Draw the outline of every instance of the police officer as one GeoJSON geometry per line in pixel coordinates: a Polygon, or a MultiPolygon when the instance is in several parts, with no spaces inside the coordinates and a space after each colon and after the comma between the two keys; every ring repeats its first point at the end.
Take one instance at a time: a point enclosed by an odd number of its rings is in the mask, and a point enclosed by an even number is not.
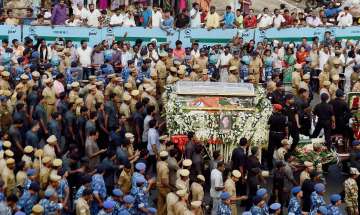
{"type": "Polygon", "coordinates": [[[205,182],[205,177],[202,175],[197,175],[196,179],[195,180],[191,185],[190,189],[192,196],[192,201],[203,201],[204,196],[204,192],[203,185],[205,182]]]}
{"type": "Polygon", "coordinates": [[[236,188],[235,183],[241,178],[241,174],[240,171],[236,170],[233,170],[230,177],[226,180],[224,185],[225,189],[225,192],[227,192],[230,194],[231,198],[231,205],[232,215],[237,215],[237,201],[242,200],[244,200],[248,197],[244,196],[238,197],[236,194],[236,188]]]}
{"type": "Polygon", "coordinates": [[[114,204],[113,214],[118,214],[120,211],[120,209],[123,203],[123,198],[124,194],[123,193],[120,189],[116,188],[112,190],[111,196],[110,196],[105,200],[110,200],[114,201],[115,205],[114,204]]]}
{"type": "Polygon", "coordinates": [[[76,203],[75,212],[76,210],[76,215],[90,215],[90,207],[89,205],[92,199],[92,190],[90,189],[86,189],[82,192],[82,196],[74,203],[76,203]]]}
{"type": "Polygon", "coordinates": [[[103,205],[103,201],[104,201],[107,194],[106,187],[103,176],[105,172],[105,167],[101,164],[97,166],[96,173],[92,177],[91,187],[93,191],[94,200],[91,205],[91,208],[92,214],[97,214],[100,210],[101,207],[99,206],[103,205]]]}
{"type": "Polygon", "coordinates": [[[301,201],[302,197],[302,193],[300,185],[295,187],[294,186],[291,190],[292,197],[291,198],[288,207],[288,213],[293,213],[295,215],[302,215],[301,201]]]}
{"type": "Polygon", "coordinates": [[[335,215],[342,215],[342,214],[339,207],[340,207],[341,203],[342,203],[341,200],[341,196],[338,194],[332,194],[330,197],[331,204],[328,205],[328,210],[330,214],[335,215]]]}
{"type": "Polygon", "coordinates": [[[329,103],[332,105],[335,117],[335,133],[338,134],[342,134],[344,138],[350,137],[349,136],[349,130],[347,125],[351,116],[351,113],[349,108],[347,102],[345,102],[345,96],[344,92],[340,89],[339,88],[336,92],[336,98],[329,103]]]}
{"type": "Polygon", "coordinates": [[[298,110],[296,106],[294,104],[294,96],[291,94],[289,94],[285,96],[285,103],[283,112],[284,114],[287,118],[288,127],[288,131],[289,135],[293,138],[293,140],[290,151],[294,151],[299,141],[299,132],[300,126],[298,110]]]}
{"type": "Polygon", "coordinates": [[[4,182],[4,187],[6,196],[17,193],[16,192],[16,183],[14,171],[15,167],[15,160],[12,158],[8,158],[6,161],[6,166],[2,172],[1,175],[4,182]]]}
{"type": "Polygon", "coordinates": [[[131,194],[134,196],[135,200],[135,208],[137,212],[136,214],[146,215],[148,211],[148,193],[143,189],[146,189],[146,187],[144,187],[146,180],[144,176],[137,176],[136,179],[136,186],[133,186],[131,190],[131,194]]]}
{"type": "Polygon", "coordinates": [[[43,90],[42,95],[44,98],[45,102],[45,106],[47,114],[48,118],[49,117],[51,113],[55,111],[56,93],[53,87],[53,80],[50,78],[49,78],[45,80],[46,87],[43,90]]]}
{"type": "Polygon", "coordinates": [[[349,178],[345,180],[344,184],[345,196],[344,201],[345,201],[347,213],[352,215],[355,214],[359,214],[358,205],[358,188],[356,180],[359,177],[360,173],[358,170],[358,169],[352,167],[351,169],[350,167],[350,174],[349,178]]]}
{"type": "Polygon", "coordinates": [[[166,215],[166,197],[169,192],[170,192],[169,179],[169,171],[168,164],[166,161],[168,157],[168,152],[166,151],[161,151],[160,154],[160,161],[158,161],[156,165],[157,167],[157,181],[156,183],[158,191],[158,197],[157,204],[158,214],[161,215],[166,215]]]}
{"type": "Polygon", "coordinates": [[[269,140],[267,156],[267,164],[270,170],[273,166],[273,154],[275,149],[280,147],[281,145],[281,140],[285,138],[286,137],[288,132],[287,121],[286,116],[281,112],[282,110],[282,105],[278,104],[274,104],[273,107],[273,113],[270,117],[268,123],[270,127],[269,132],[269,140]]]}
{"type": "Polygon", "coordinates": [[[316,185],[315,183],[314,190],[316,190],[312,192],[311,197],[311,212],[316,212],[318,210],[320,206],[326,206],[326,204],[323,196],[325,192],[325,185],[321,183],[317,183],[316,185]]]}
{"type": "Polygon", "coordinates": [[[188,212],[189,212],[189,210],[187,206],[188,195],[187,190],[183,190],[185,189],[181,190],[178,190],[176,193],[179,198],[179,200],[174,206],[174,215],[182,215],[188,212]]]}
{"type": "Polygon", "coordinates": [[[29,214],[32,212],[33,206],[37,203],[38,199],[38,193],[40,189],[40,187],[38,183],[37,182],[33,182],[30,186],[29,190],[23,193],[19,200],[17,204],[18,209],[23,211],[27,214],[29,214]]]}
{"type": "Polygon", "coordinates": [[[330,148],[331,146],[331,128],[335,128],[335,118],[334,111],[332,105],[327,103],[329,96],[325,93],[324,93],[320,95],[321,101],[321,103],[316,105],[313,111],[314,114],[318,117],[318,121],[315,126],[315,130],[311,136],[313,138],[317,137],[322,129],[324,129],[325,139],[327,147],[330,148]]]}
{"type": "Polygon", "coordinates": [[[273,215],[271,214],[276,215],[280,215],[281,213],[281,204],[279,203],[274,203],[270,205],[270,214],[273,215]]]}
{"type": "Polygon", "coordinates": [[[44,213],[47,214],[54,214],[59,213],[62,208],[62,204],[61,203],[57,203],[57,198],[55,190],[54,190],[50,188],[48,190],[47,188],[44,194],[45,198],[41,199],[39,203],[44,209],[44,213]]]}
{"type": "Polygon", "coordinates": [[[222,192],[220,196],[220,198],[222,201],[219,205],[217,210],[217,214],[226,215],[232,215],[232,211],[230,206],[231,204],[231,197],[230,193],[226,192],[222,192]]]}
{"type": "Polygon", "coordinates": [[[115,204],[116,203],[112,200],[106,200],[105,202],[104,200],[103,209],[99,211],[98,215],[112,215],[114,210],[115,204]]]}

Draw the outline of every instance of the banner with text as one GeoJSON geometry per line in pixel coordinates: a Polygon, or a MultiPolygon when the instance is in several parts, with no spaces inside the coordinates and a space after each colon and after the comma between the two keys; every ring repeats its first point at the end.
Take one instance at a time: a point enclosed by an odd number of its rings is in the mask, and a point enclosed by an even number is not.
{"type": "Polygon", "coordinates": [[[256,29],[255,32],[255,40],[256,42],[260,42],[264,40],[265,38],[271,41],[274,40],[280,40],[286,43],[291,42],[296,42],[294,43],[302,42],[300,41],[304,38],[308,38],[306,39],[311,42],[314,37],[318,37],[320,41],[322,41],[324,37],[325,29],[327,28],[287,28],[281,29],[272,28],[264,30],[256,29]]]}
{"type": "Polygon", "coordinates": [[[56,26],[52,27],[48,26],[23,26],[23,37],[29,36],[35,39],[40,37],[44,39],[48,42],[54,42],[58,38],[62,38],[66,40],[72,40],[77,47],[83,39],[88,42],[89,46],[93,46],[101,42],[102,38],[101,29],[96,28],[78,27],[74,27],[56,26]]]}
{"type": "Polygon", "coordinates": [[[230,42],[231,42],[232,38],[238,34],[239,36],[243,37],[243,38],[245,42],[249,42],[250,40],[254,39],[254,29],[214,29],[209,31],[209,30],[202,28],[195,29],[193,28],[189,28],[187,29],[182,30],[181,29],[179,38],[183,43],[183,47],[187,47],[191,46],[191,43],[197,41],[201,47],[202,46],[207,45],[207,46],[217,44],[226,44],[230,42]]]}
{"type": "Polygon", "coordinates": [[[124,39],[125,34],[127,35],[125,39],[125,41],[129,42],[133,45],[134,44],[136,40],[141,39],[145,44],[150,42],[152,39],[156,39],[157,43],[169,43],[173,48],[175,45],[175,43],[178,38],[178,31],[172,29],[167,32],[158,28],[153,28],[133,27],[127,28],[119,27],[110,28],[112,27],[106,27],[108,28],[103,28],[101,33],[102,37],[103,40],[114,41],[112,40],[118,41],[124,39]]]}
{"type": "Polygon", "coordinates": [[[22,40],[21,33],[21,26],[17,25],[19,26],[7,25],[2,25],[0,29],[0,40],[7,40],[11,43],[12,40],[15,39],[19,40],[20,41],[22,40]]]}

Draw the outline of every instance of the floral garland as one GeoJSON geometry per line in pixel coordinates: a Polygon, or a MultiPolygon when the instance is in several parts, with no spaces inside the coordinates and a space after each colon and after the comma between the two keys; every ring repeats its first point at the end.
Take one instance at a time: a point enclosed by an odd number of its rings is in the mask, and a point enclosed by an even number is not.
{"type": "Polygon", "coordinates": [[[238,146],[239,141],[243,137],[247,138],[253,146],[267,146],[268,140],[268,132],[267,123],[272,111],[272,107],[270,101],[267,99],[265,89],[260,86],[255,87],[255,92],[256,96],[253,103],[254,105],[255,111],[227,111],[211,112],[194,110],[190,111],[185,108],[186,104],[185,102],[181,101],[175,91],[175,85],[167,86],[164,96],[166,101],[165,106],[167,128],[170,135],[185,134],[190,131],[195,132],[197,138],[208,143],[214,143],[207,146],[211,151],[220,149],[226,161],[233,149],[238,146]],[[232,128],[227,131],[220,129],[219,124],[219,120],[220,114],[231,115],[232,117],[232,128]]]}

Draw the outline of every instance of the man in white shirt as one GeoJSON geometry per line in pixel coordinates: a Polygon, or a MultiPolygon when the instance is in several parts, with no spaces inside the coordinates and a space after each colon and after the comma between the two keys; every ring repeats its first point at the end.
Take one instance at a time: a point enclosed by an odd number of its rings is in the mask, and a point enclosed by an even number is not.
{"type": "Polygon", "coordinates": [[[230,60],[234,57],[229,53],[230,51],[230,49],[227,45],[224,49],[224,51],[220,56],[217,63],[217,67],[219,68],[220,72],[220,82],[227,82],[228,78],[228,69],[230,60]]]}
{"type": "Polygon", "coordinates": [[[147,145],[147,149],[149,153],[149,170],[153,169],[152,170],[154,174],[156,170],[156,166],[157,158],[159,158],[160,148],[160,143],[158,130],[156,128],[157,121],[154,119],[149,122],[148,141],[147,145]]]}
{"type": "Polygon", "coordinates": [[[91,26],[92,27],[98,27],[100,23],[99,22],[99,18],[101,15],[100,11],[97,8],[96,10],[94,4],[90,4],[89,6],[89,10],[86,16],[87,21],[87,25],[91,26]]]}
{"type": "Polygon", "coordinates": [[[263,11],[263,13],[258,15],[257,17],[258,23],[258,27],[261,28],[268,28],[272,27],[273,22],[273,18],[269,15],[269,10],[268,8],[264,8],[263,11]]]}
{"type": "Polygon", "coordinates": [[[82,3],[78,3],[76,7],[74,8],[73,9],[73,14],[74,14],[76,19],[82,20],[86,18],[88,14],[89,11],[84,7],[82,3]]]}
{"type": "Polygon", "coordinates": [[[81,46],[77,48],[76,52],[80,65],[83,69],[83,79],[87,79],[88,77],[91,73],[91,60],[92,48],[90,47],[88,47],[87,41],[83,40],[82,42],[81,40],[81,46]]]}
{"type": "Polygon", "coordinates": [[[311,15],[306,18],[306,23],[311,27],[318,27],[322,25],[322,22],[319,17],[317,17],[314,11],[311,11],[310,14],[311,15]]]}
{"type": "Polygon", "coordinates": [[[160,26],[160,25],[162,18],[162,13],[161,8],[159,8],[155,6],[153,6],[152,22],[152,27],[159,28],[160,26]]]}
{"type": "Polygon", "coordinates": [[[345,7],[343,12],[340,12],[337,18],[338,24],[338,26],[343,27],[347,27],[352,26],[353,22],[353,17],[349,12],[349,7],[345,7]]]}
{"type": "Polygon", "coordinates": [[[122,26],[124,21],[124,17],[122,13],[121,15],[121,10],[119,9],[117,9],[115,13],[115,14],[112,15],[110,19],[110,23],[109,23],[111,27],[120,26],[122,26]]]}
{"type": "Polygon", "coordinates": [[[224,190],[223,178],[222,174],[225,169],[225,166],[223,161],[221,161],[217,163],[217,168],[213,169],[211,172],[211,182],[210,197],[212,198],[213,202],[213,207],[211,213],[211,215],[216,215],[218,206],[220,203],[221,202],[220,197],[221,192],[224,190]]]}
{"type": "Polygon", "coordinates": [[[275,16],[274,14],[273,21],[273,27],[275,28],[279,28],[277,29],[281,28],[281,27],[286,21],[282,15],[280,13],[279,9],[275,9],[274,12],[275,16]]]}
{"type": "Polygon", "coordinates": [[[201,13],[199,9],[200,9],[200,7],[198,3],[196,1],[194,4],[193,2],[193,7],[190,12],[190,27],[193,28],[200,28],[201,26],[201,13]]]}

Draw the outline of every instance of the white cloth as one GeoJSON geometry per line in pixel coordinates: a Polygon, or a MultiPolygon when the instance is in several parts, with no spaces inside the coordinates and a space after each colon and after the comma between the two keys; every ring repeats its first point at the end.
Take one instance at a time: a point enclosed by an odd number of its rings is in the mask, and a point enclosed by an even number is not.
{"type": "Polygon", "coordinates": [[[330,56],[329,52],[328,54],[326,53],[322,50],[320,50],[319,53],[319,69],[322,70],[323,70],[324,65],[326,64],[330,56]]]}
{"type": "Polygon", "coordinates": [[[142,136],[142,140],[143,142],[147,142],[148,140],[149,123],[153,118],[151,115],[146,115],[145,119],[144,120],[144,127],[142,136]]]}
{"type": "Polygon", "coordinates": [[[273,22],[274,28],[280,28],[283,22],[284,24],[286,21],[282,15],[280,13],[278,16],[274,16],[273,18],[273,22]]]}
{"type": "Polygon", "coordinates": [[[148,134],[148,138],[147,149],[149,153],[149,155],[155,155],[155,154],[152,148],[152,145],[156,145],[157,150],[159,151],[160,149],[160,147],[159,135],[158,131],[154,128],[150,128],[148,134]]]}
{"type": "Polygon", "coordinates": [[[131,18],[127,16],[125,16],[124,20],[123,27],[134,27],[136,26],[134,18],[132,16],[131,18]]]}
{"type": "Polygon", "coordinates": [[[190,12],[190,26],[192,28],[197,28],[201,27],[201,20],[200,11],[198,11],[193,8],[192,8],[190,12]],[[195,17],[193,18],[191,18],[193,16],[195,15],[195,17]]]}
{"type": "Polygon", "coordinates": [[[270,15],[266,14],[259,14],[257,17],[257,19],[261,19],[260,20],[258,24],[259,29],[260,28],[264,28],[269,27],[273,24],[273,19],[270,15]]]}
{"type": "Polygon", "coordinates": [[[92,48],[88,47],[85,49],[84,50],[81,46],[77,48],[77,55],[79,58],[80,65],[83,67],[89,68],[91,65],[91,58],[92,48]]]}
{"type": "Polygon", "coordinates": [[[162,15],[161,11],[155,11],[157,12],[153,12],[152,19],[152,27],[160,27],[160,24],[162,19],[162,15]]]}
{"type": "Polygon", "coordinates": [[[99,25],[99,21],[98,19],[101,15],[100,11],[97,9],[95,9],[95,10],[91,12],[92,11],[88,11],[87,16],[86,14],[87,23],[89,26],[94,27],[98,27],[99,25]]]}
{"type": "Polygon", "coordinates": [[[216,168],[211,171],[211,181],[210,196],[213,198],[219,198],[221,193],[221,191],[216,191],[215,188],[218,187],[222,187],[224,186],[223,181],[222,172],[216,168]]]}
{"type": "Polygon", "coordinates": [[[110,25],[122,25],[124,20],[124,15],[121,14],[118,16],[115,14],[111,16],[110,21],[110,25]]]}
{"type": "Polygon", "coordinates": [[[353,18],[351,14],[349,13],[346,14],[345,12],[340,12],[337,18],[338,24],[338,26],[345,27],[347,27],[352,26],[353,22],[353,18]]]}

